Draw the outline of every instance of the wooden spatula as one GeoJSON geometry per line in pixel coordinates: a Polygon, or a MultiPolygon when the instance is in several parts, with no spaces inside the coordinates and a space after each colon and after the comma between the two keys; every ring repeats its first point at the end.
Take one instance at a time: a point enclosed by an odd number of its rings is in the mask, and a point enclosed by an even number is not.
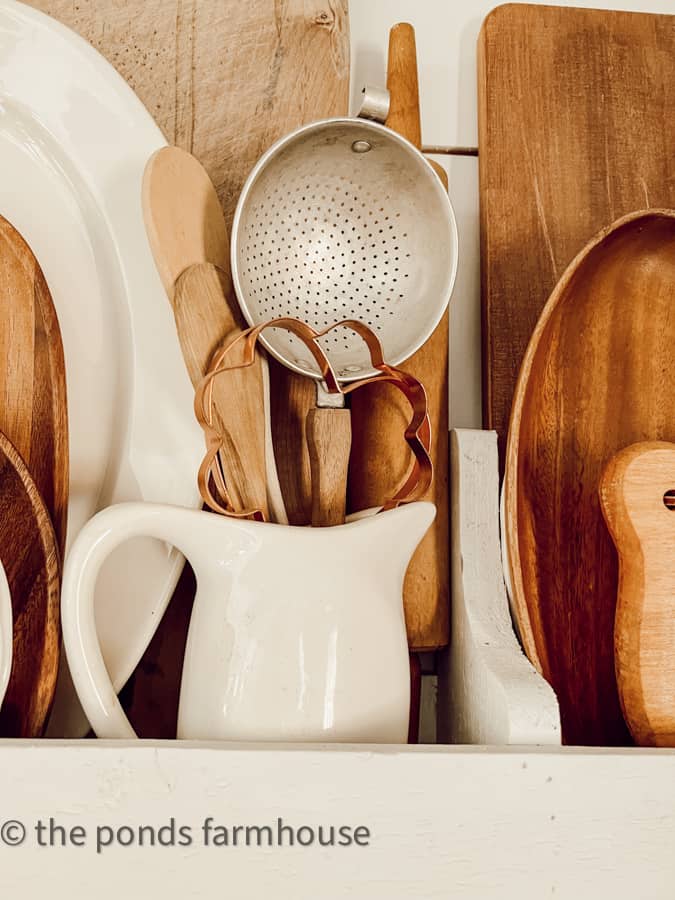
{"type": "Polygon", "coordinates": [[[12,600],[13,630],[13,650],[11,674],[6,694],[0,710],[0,736],[5,737],[36,737],[42,734],[53,699],[59,658],[59,556],[56,538],[48,512],[21,456],[4,434],[0,433],[0,560],[5,570],[12,600]]]}
{"type": "MultiPolygon", "coordinates": [[[[244,325],[231,284],[229,260],[229,240],[222,210],[214,186],[200,163],[188,153],[175,147],[167,147],[158,151],[148,162],[143,181],[143,210],[152,251],[174,312],[177,330],[186,366],[193,384],[199,384],[218,344],[244,325]]],[[[269,517],[268,484],[271,488],[275,519],[284,521],[277,484],[271,441],[267,441],[268,399],[269,392],[266,359],[259,353],[254,366],[232,372],[214,382],[214,405],[219,429],[226,437],[226,446],[219,457],[233,507],[239,511],[250,508],[260,509],[269,517]]]]}
{"type": "Polygon", "coordinates": [[[618,689],[623,712],[632,735],[638,745],[675,746],[675,546],[675,512],[672,501],[675,496],[675,444],[656,441],[633,444],[616,454],[605,468],[600,487],[600,498],[604,516],[619,556],[619,579],[614,636],[615,662],[618,689]]]}
{"type": "Polygon", "coordinates": [[[24,239],[8,221],[0,216],[0,374],[0,429],[9,439],[23,459],[42,498],[53,524],[60,553],[64,552],[66,533],[69,474],[68,437],[65,365],[59,325],[50,293],[38,262],[24,239]]]}

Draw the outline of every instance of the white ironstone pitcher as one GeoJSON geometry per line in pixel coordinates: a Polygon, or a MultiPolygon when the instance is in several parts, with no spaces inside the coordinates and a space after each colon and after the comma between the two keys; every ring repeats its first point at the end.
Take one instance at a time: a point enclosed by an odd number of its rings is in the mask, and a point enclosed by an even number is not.
{"type": "Polygon", "coordinates": [[[100,567],[114,548],[129,538],[146,535],[171,543],[187,557],[197,576],[197,592],[190,624],[183,669],[178,722],[178,738],[244,741],[323,741],[404,743],[407,737],[410,696],[409,664],[402,596],[403,579],[412,553],[432,522],[436,510],[431,503],[416,503],[332,528],[295,527],[233,519],[204,512],[154,504],[133,503],[114,506],[96,515],[77,537],[66,562],[62,594],[63,635],[70,669],[81,703],[99,738],[131,738],[134,732],[119,703],[102,658],[95,625],[94,588],[100,567]]]}

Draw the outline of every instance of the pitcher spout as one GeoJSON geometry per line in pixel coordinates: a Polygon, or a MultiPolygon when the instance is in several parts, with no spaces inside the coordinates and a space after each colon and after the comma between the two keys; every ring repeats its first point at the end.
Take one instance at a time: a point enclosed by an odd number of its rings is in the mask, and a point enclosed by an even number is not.
{"type": "Polygon", "coordinates": [[[357,521],[351,527],[362,526],[364,531],[364,551],[372,561],[378,560],[402,581],[411,558],[417,547],[431,525],[436,515],[436,506],[429,502],[416,502],[357,521]]]}

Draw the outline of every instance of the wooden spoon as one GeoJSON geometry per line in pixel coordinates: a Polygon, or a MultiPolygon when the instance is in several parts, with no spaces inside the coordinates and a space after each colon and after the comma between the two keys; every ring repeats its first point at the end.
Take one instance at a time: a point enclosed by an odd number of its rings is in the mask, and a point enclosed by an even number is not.
{"type": "Polygon", "coordinates": [[[576,744],[619,745],[630,743],[617,692],[613,635],[618,579],[616,553],[601,513],[598,489],[603,468],[617,451],[639,440],[675,440],[675,354],[675,211],[650,210],[627,215],[596,236],[570,264],[549,299],[532,336],[517,383],[508,438],[505,479],[506,544],[510,563],[514,614],[527,655],[553,687],[559,700],[564,742],[576,744]]]}
{"type": "Polygon", "coordinates": [[[13,630],[13,653],[10,680],[0,711],[0,734],[4,737],[39,737],[43,732],[54,695],[59,657],[59,556],[56,538],[47,509],[27,468],[17,450],[4,434],[0,433],[0,560],[5,570],[12,602],[13,630]]]}
{"type": "MultiPolygon", "coordinates": [[[[229,260],[229,240],[222,209],[213,185],[200,163],[188,153],[175,147],[166,147],[151,156],[144,173],[142,199],[147,231],[155,261],[173,309],[182,352],[190,378],[195,386],[200,382],[217,346],[244,325],[231,284],[229,260]]],[[[250,508],[260,509],[269,517],[268,484],[271,489],[276,520],[285,521],[271,443],[267,440],[269,415],[269,386],[266,359],[259,353],[253,366],[237,371],[215,381],[213,393],[216,425],[226,438],[226,447],[219,455],[232,506],[239,511],[250,508]]]]}
{"type": "Polygon", "coordinates": [[[58,320],[43,273],[28,244],[7,220],[0,217],[0,358],[0,429],[16,448],[28,468],[52,521],[61,555],[65,549],[69,479],[68,433],[65,364],[58,320]]]}
{"type": "Polygon", "coordinates": [[[600,486],[600,498],[604,516],[619,556],[619,580],[614,635],[615,665],[622,710],[637,745],[675,747],[675,548],[675,510],[669,500],[675,490],[675,444],[664,442],[640,442],[622,450],[611,459],[604,472],[600,486]]]}

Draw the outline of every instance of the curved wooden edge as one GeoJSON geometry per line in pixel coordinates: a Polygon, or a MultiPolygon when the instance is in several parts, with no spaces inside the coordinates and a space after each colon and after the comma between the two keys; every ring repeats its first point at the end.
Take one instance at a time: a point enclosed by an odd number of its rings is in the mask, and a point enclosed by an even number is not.
{"type": "MultiPolygon", "coordinates": [[[[26,496],[20,512],[9,526],[18,533],[20,545],[25,548],[25,556],[19,560],[3,557],[7,548],[2,542],[3,563],[13,604],[19,602],[19,615],[13,614],[13,654],[11,675],[4,700],[6,705],[0,716],[0,729],[6,737],[39,737],[43,733],[53,702],[60,655],[60,583],[61,565],[57,540],[49,512],[21,455],[4,433],[0,432],[0,454],[9,464],[12,473],[3,483],[3,496],[16,498],[19,492],[26,496]],[[29,589],[23,579],[27,570],[29,575],[29,589]]],[[[9,512],[18,512],[13,506],[9,512]]]]}
{"type": "Polygon", "coordinates": [[[639,219],[660,217],[675,219],[675,211],[662,208],[636,210],[618,219],[594,235],[568,265],[548,298],[529,341],[520,369],[514,393],[507,441],[504,482],[506,537],[506,551],[509,559],[512,591],[511,601],[518,628],[526,653],[538,671],[542,672],[542,665],[535,639],[523,583],[518,535],[518,463],[520,432],[525,392],[529,382],[532,368],[542,335],[557,307],[560,296],[564,293],[582,261],[612,233],[639,219]]]}
{"type": "Polygon", "coordinates": [[[480,744],[538,744],[561,745],[561,732],[558,704],[552,688],[535,670],[525,656],[515,636],[503,579],[499,533],[499,487],[497,437],[496,432],[460,429],[451,431],[451,567],[452,589],[452,640],[450,648],[442,657],[439,675],[439,739],[446,742],[480,744]]]}
{"type": "Polygon", "coordinates": [[[69,444],[67,394],[65,357],[59,321],[46,278],[36,257],[23,235],[6,219],[0,215],[0,241],[20,264],[27,282],[32,284],[34,325],[37,343],[34,348],[33,371],[35,396],[23,396],[23,407],[20,428],[17,421],[0,416],[0,422],[7,432],[9,442],[27,468],[50,518],[56,536],[60,559],[65,555],[69,494],[69,444]],[[29,404],[34,408],[29,416],[29,404]]]}

